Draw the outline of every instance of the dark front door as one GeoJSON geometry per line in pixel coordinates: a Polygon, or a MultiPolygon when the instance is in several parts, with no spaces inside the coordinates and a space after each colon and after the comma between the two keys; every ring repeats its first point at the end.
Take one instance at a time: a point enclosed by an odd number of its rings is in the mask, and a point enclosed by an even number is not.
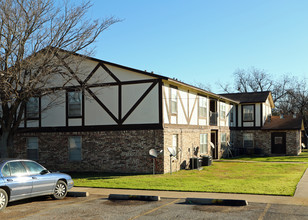
{"type": "Polygon", "coordinates": [[[286,133],[284,132],[273,132],[271,135],[271,153],[274,154],[286,154],[286,133]]]}
{"type": "Polygon", "coordinates": [[[216,131],[211,131],[211,142],[213,143],[214,147],[211,146],[212,154],[213,159],[218,159],[218,150],[217,135],[217,131],[215,130],[216,131]]]}

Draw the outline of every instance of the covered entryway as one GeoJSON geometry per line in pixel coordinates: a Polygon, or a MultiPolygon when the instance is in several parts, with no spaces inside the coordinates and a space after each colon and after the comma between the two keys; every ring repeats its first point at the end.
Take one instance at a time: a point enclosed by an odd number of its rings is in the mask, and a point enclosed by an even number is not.
{"type": "Polygon", "coordinates": [[[271,135],[271,153],[274,154],[286,154],[286,132],[272,132],[271,135]]]}

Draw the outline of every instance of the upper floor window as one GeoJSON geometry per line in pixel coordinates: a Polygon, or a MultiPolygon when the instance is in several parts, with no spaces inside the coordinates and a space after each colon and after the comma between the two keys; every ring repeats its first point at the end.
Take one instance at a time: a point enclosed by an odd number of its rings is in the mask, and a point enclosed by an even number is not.
{"type": "Polygon", "coordinates": [[[207,154],[208,152],[208,134],[200,134],[200,153],[203,154],[207,154]]]}
{"type": "Polygon", "coordinates": [[[82,95],[81,91],[72,91],[67,93],[68,97],[68,116],[71,117],[77,117],[82,115],[82,110],[81,106],[82,102],[82,95]]]}
{"type": "Polygon", "coordinates": [[[229,117],[230,117],[230,122],[233,123],[234,121],[234,105],[231,105],[229,117]]]}
{"type": "Polygon", "coordinates": [[[177,112],[177,89],[171,88],[171,112],[172,114],[176,114],[177,112]]]}
{"type": "Polygon", "coordinates": [[[39,97],[30,97],[26,105],[26,117],[29,118],[39,118],[39,97]]]}
{"type": "Polygon", "coordinates": [[[27,158],[33,160],[37,160],[38,158],[38,137],[28,137],[27,140],[27,158]]]}
{"type": "Polygon", "coordinates": [[[243,121],[253,121],[254,119],[254,105],[243,105],[243,121]]]}
{"type": "Polygon", "coordinates": [[[199,116],[202,117],[207,117],[207,98],[200,96],[199,97],[199,116]]]}
{"type": "Polygon", "coordinates": [[[221,119],[225,119],[226,117],[226,104],[222,102],[220,104],[220,117],[221,119]]]}

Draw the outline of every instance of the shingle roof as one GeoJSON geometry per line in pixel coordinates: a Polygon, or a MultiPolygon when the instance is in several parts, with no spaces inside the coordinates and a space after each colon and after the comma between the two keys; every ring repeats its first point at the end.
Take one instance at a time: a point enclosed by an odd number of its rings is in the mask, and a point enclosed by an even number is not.
{"type": "Polygon", "coordinates": [[[240,93],[234,93],[220,94],[220,95],[225,97],[231,99],[238,101],[241,103],[257,103],[266,102],[267,99],[270,94],[270,91],[265,91],[263,92],[258,92],[240,93]]]}
{"type": "Polygon", "coordinates": [[[303,120],[301,117],[293,118],[293,116],[283,116],[283,118],[280,118],[280,116],[271,116],[271,119],[266,121],[263,127],[262,126],[262,130],[302,130],[303,120]]]}

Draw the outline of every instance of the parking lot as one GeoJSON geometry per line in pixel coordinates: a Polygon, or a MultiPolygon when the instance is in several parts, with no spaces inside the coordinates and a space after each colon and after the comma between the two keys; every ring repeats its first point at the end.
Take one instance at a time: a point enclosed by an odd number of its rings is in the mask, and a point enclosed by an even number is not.
{"type": "Polygon", "coordinates": [[[10,203],[6,209],[0,213],[0,219],[6,219],[10,220],[17,219],[27,219],[31,220],[38,219],[80,219],[215,219],[289,219],[308,219],[308,207],[299,205],[270,204],[264,203],[251,203],[247,206],[240,206],[236,207],[232,206],[200,205],[186,204],[184,198],[163,198],[159,201],[154,202],[130,200],[122,200],[112,201],[107,199],[108,195],[105,196],[93,194],[87,197],[68,197],[63,200],[53,200],[48,197],[42,197],[24,200],[16,202],[10,203]]]}

